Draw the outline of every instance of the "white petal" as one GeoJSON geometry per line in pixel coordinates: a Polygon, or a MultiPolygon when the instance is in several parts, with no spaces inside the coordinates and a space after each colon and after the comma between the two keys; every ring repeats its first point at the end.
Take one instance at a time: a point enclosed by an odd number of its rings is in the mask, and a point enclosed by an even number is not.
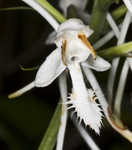
{"type": "Polygon", "coordinates": [[[44,62],[40,67],[40,68],[37,73],[35,81],[35,86],[38,87],[43,87],[47,86],[53,82],[65,69],[66,67],[63,63],[61,59],[61,53],[60,49],[57,49],[55,50],[48,56],[44,62]]]}
{"type": "Polygon", "coordinates": [[[110,69],[111,65],[111,64],[102,58],[98,56],[97,56],[96,60],[94,60],[92,55],[90,55],[87,61],[82,63],[83,66],[93,69],[97,71],[105,71],[109,69],[110,69]]]}
{"type": "Polygon", "coordinates": [[[45,42],[48,46],[48,44],[53,44],[55,42],[56,36],[56,32],[54,31],[50,33],[47,38],[45,42]]]}
{"type": "Polygon", "coordinates": [[[61,35],[67,31],[72,31],[72,34],[73,32],[77,34],[78,32],[82,32],[86,35],[87,39],[93,32],[93,31],[89,26],[84,24],[81,20],[76,18],[71,18],[73,19],[69,19],[63,23],[58,27],[57,33],[57,37],[61,36],[61,35]]]}
{"type": "Polygon", "coordinates": [[[84,27],[84,24],[83,23],[80,19],[74,18],[70,19],[69,19],[61,24],[58,28],[57,32],[61,32],[69,30],[77,30],[82,27],[84,27]]]}
{"type": "MultiPolygon", "coordinates": [[[[87,38],[94,32],[89,26],[84,24],[80,19],[72,18],[73,19],[69,19],[63,23],[58,27],[57,34],[55,42],[58,48],[59,47],[61,46],[63,41],[65,40],[68,41],[68,40],[72,42],[72,40],[79,40],[77,39],[81,40],[78,37],[79,34],[84,34],[86,37],[87,38]]],[[[76,42],[77,44],[77,41],[76,42]]]]}

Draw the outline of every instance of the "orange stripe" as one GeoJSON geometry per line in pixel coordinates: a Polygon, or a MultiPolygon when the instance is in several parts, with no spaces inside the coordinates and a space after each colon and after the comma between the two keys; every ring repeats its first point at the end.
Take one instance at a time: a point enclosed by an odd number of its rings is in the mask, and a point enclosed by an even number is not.
{"type": "Polygon", "coordinates": [[[78,38],[81,39],[82,42],[88,47],[92,54],[94,59],[96,59],[96,53],[89,41],[87,39],[85,35],[83,34],[78,34],[78,38]]]}
{"type": "Polygon", "coordinates": [[[65,39],[62,43],[62,48],[61,46],[62,52],[61,50],[62,56],[62,60],[65,65],[66,65],[65,55],[66,49],[66,41],[65,39]]]}

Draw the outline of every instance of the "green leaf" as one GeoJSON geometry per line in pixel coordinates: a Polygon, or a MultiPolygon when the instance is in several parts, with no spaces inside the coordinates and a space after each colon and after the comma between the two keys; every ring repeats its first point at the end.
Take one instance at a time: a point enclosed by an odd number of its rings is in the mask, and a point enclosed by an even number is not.
{"type": "Polygon", "coordinates": [[[0,11],[13,11],[16,10],[14,11],[19,10],[30,10],[34,11],[32,8],[20,6],[21,7],[14,7],[4,8],[0,8],[0,11]]]}
{"type": "Polygon", "coordinates": [[[99,37],[102,32],[103,31],[106,20],[105,21],[107,13],[109,8],[114,1],[112,0],[94,0],[94,3],[91,16],[90,21],[90,26],[94,31],[94,32],[90,38],[88,39],[92,42],[95,42],[99,37]]]}
{"type": "Polygon", "coordinates": [[[113,16],[114,20],[117,20],[124,15],[125,15],[125,14],[127,11],[127,9],[125,5],[120,5],[118,8],[113,11],[112,12],[112,18],[113,16]]]}
{"type": "Polygon", "coordinates": [[[51,14],[55,19],[61,23],[67,20],[66,19],[56,8],[55,8],[46,0],[36,0],[36,2],[37,2],[51,14]]]}
{"type": "Polygon", "coordinates": [[[58,103],[56,110],[54,114],[47,130],[44,136],[38,149],[39,150],[51,150],[53,149],[56,142],[58,130],[60,125],[61,108],[61,107],[60,103],[59,105],[58,103]]]}
{"type": "Polygon", "coordinates": [[[132,57],[130,56],[132,56],[131,51],[132,53],[132,42],[130,42],[117,46],[112,47],[98,52],[98,56],[99,54],[102,58],[103,57],[107,59],[111,59],[115,57],[126,56],[132,57]]]}

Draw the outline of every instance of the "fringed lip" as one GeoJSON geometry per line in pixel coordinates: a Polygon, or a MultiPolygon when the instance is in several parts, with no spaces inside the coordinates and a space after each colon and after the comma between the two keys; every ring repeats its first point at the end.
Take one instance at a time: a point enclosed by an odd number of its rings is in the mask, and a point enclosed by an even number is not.
{"type": "Polygon", "coordinates": [[[79,119],[79,123],[81,123],[83,121],[85,125],[90,127],[92,129],[98,134],[100,134],[100,127],[101,129],[103,115],[101,111],[102,111],[99,104],[94,100],[95,98],[95,96],[91,97],[91,95],[87,94],[87,99],[79,98],[81,97],[76,97],[75,93],[72,93],[70,97],[69,96],[70,100],[65,103],[70,106],[68,106],[68,110],[70,109],[74,109],[74,113],[77,113],[77,118],[79,119]],[[90,100],[92,99],[93,101],[90,100]]]}
{"type": "Polygon", "coordinates": [[[82,119],[86,126],[90,126],[97,134],[100,134],[100,130],[102,121],[103,114],[100,112],[102,111],[99,105],[96,101],[97,98],[94,91],[91,89],[87,89],[84,82],[82,72],[79,64],[77,63],[73,64],[69,67],[69,69],[72,81],[73,87],[72,93],[70,97],[69,98],[70,100],[65,104],[69,105],[68,109],[73,109],[74,107],[74,112],[78,113],[76,114],[79,119],[81,123],[82,119]]]}

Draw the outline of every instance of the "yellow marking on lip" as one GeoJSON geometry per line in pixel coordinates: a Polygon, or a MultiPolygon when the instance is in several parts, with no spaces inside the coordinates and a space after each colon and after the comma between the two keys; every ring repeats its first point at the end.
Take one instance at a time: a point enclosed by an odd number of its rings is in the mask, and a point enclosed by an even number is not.
{"type": "Polygon", "coordinates": [[[78,38],[88,47],[92,54],[94,59],[96,59],[96,52],[90,43],[87,39],[85,35],[83,34],[78,34],[78,38]]]}
{"type": "Polygon", "coordinates": [[[66,49],[66,43],[67,43],[65,39],[62,43],[61,50],[62,48],[61,54],[62,52],[62,60],[65,65],[66,65],[65,55],[66,49]]]}

